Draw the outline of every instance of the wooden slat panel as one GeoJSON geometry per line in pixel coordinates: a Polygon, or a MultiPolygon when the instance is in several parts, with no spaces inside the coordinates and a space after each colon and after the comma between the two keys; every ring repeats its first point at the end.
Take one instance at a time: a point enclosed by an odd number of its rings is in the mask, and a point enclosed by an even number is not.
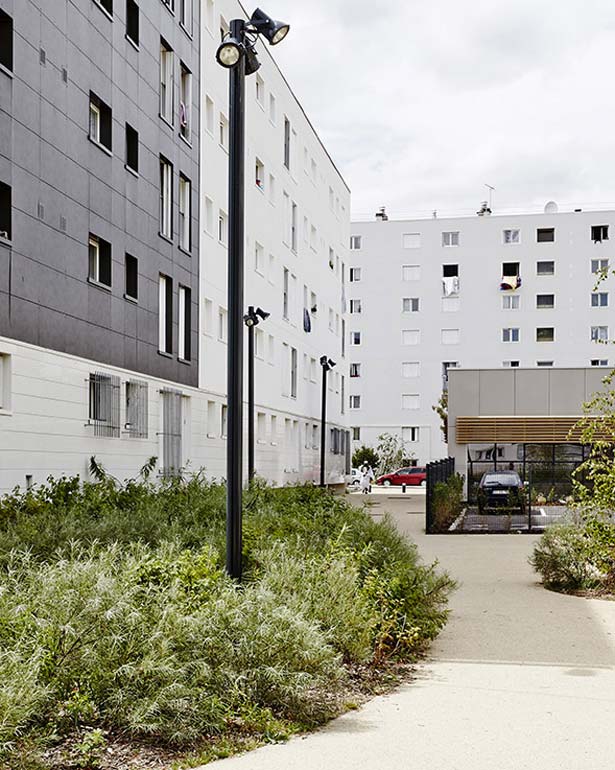
{"type": "MultiPolygon", "coordinates": [[[[571,435],[571,431],[583,416],[552,417],[456,417],[456,444],[486,443],[579,443],[580,431],[577,427],[571,435]]],[[[612,436],[606,432],[597,432],[596,439],[608,439],[612,436]]]]}

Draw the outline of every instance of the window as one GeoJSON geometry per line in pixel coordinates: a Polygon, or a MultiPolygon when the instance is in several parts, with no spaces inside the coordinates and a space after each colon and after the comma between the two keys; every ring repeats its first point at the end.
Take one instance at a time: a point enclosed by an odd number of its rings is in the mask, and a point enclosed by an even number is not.
{"type": "Polygon", "coordinates": [[[205,98],[205,126],[208,133],[213,136],[214,134],[214,115],[215,113],[213,100],[207,95],[205,98]]]}
{"type": "Polygon", "coordinates": [[[126,0],[126,35],[137,47],[139,44],[139,8],[135,0],[126,0]]]}
{"type": "Polygon", "coordinates": [[[185,361],[191,361],[191,292],[190,288],[183,286],[179,286],[178,293],[178,359],[185,361]]]}
{"type": "Polygon", "coordinates": [[[551,367],[554,365],[554,361],[550,360],[541,360],[536,362],[537,367],[551,367]]]}
{"type": "Polygon", "coordinates": [[[420,248],[421,244],[421,233],[406,233],[402,235],[402,248],[407,249],[420,248]]]}
{"type": "Polygon", "coordinates": [[[111,152],[112,148],[112,115],[111,108],[92,92],[90,92],[89,125],[89,137],[93,142],[102,146],[111,152]]]}
{"type": "Polygon", "coordinates": [[[283,318],[287,321],[289,318],[289,272],[287,268],[283,268],[283,318]]]}
{"type": "Polygon", "coordinates": [[[265,172],[264,165],[257,156],[255,160],[255,183],[258,188],[262,190],[264,189],[265,172]]]}
{"type": "Polygon", "coordinates": [[[226,246],[228,238],[228,222],[226,213],[220,210],[218,218],[218,239],[220,243],[226,246]]]}
{"type": "Polygon", "coordinates": [[[448,390],[448,373],[449,369],[453,368],[457,368],[459,366],[458,362],[447,361],[442,363],[442,387],[444,391],[448,390]]]}
{"type": "Polygon", "coordinates": [[[291,127],[289,119],[285,115],[284,122],[284,166],[290,171],[291,144],[291,127]]]}
{"type": "Polygon", "coordinates": [[[442,232],[442,246],[444,247],[459,246],[459,235],[460,235],[458,231],[451,232],[442,232]]]}
{"type": "Polygon", "coordinates": [[[507,361],[503,361],[502,365],[506,368],[518,368],[520,362],[517,360],[509,360],[507,361]]]}
{"type": "Polygon", "coordinates": [[[519,229],[504,229],[503,232],[503,240],[504,244],[518,244],[520,241],[520,233],[519,229]]]}
{"type": "Polygon", "coordinates": [[[173,326],[172,309],[173,300],[172,291],[172,279],[169,277],[160,273],[159,278],[159,337],[158,348],[160,352],[172,354],[172,324],[173,326]]]}
{"type": "Polygon", "coordinates": [[[172,183],[173,169],[171,164],[164,157],[160,156],[160,234],[165,237],[171,239],[173,234],[172,225],[172,183]]]}
{"type": "Polygon", "coordinates": [[[592,326],[590,334],[592,341],[598,341],[603,342],[608,341],[608,326],[592,326]]]}
{"type": "Polygon", "coordinates": [[[207,27],[213,34],[214,28],[214,0],[206,0],[206,10],[205,14],[207,27]]]}
{"type": "MultiPolygon", "coordinates": [[[[191,138],[192,95],[192,74],[188,68],[182,63],[180,63],[180,91],[179,114],[180,135],[189,142],[191,138]]],[[[184,3],[189,0],[183,0],[184,3]]]]}
{"type": "Polygon", "coordinates": [[[113,15],[113,0],[94,0],[99,5],[111,16],[113,15]]]}
{"type": "Polygon", "coordinates": [[[262,412],[257,412],[257,431],[256,429],[257,441],[260,443],[264,443],[266,438],[266,414],[262,412]]]}
{"type": "Polygon", "coordinates": [[[125,408],[126,422],[124,427],[131,438],[148,438],[148,383],[140,380],[128,380],[125,386],[125,408]]]}
{"type": "Polygon", "coordinates": [[[591,240],[595,243],[605,241],[609,239],[609,225],[595,225],[591,227],[591,240]]]}
{"type": "Polygon", "coordinates": [[[361,407],[361,396],[359,395],[350,395],[349,400],[349,405],[350,409],[360,409],[361,407]]]}
{"type": "Polygon", "coordinates": [[[168,122],[172,124],[173,120],[173,52],[169,45],[161,37],[160,42],[160,115],[168,122]]]}
{"type": "Polygon", "coordinates": [[[8,185],[0,181],[0,239],[12,240],[12,188],[8,185]]]}
{"type": "Polygon", "coordinates": [[[551,309],[555,307],[555,298],[554,294],[537,294],[536,297],[536,305],[537,309],[551,309]]]}
{"type": "Polygon", "coordinates": [[[361,250],[362,246],[362,236],[356,235],[351,235],[350,240],[350,250],[361,250]]]}
{"type": "Polygon", "coordinates": [[[352,440],[355,441],[360,441],[361,439],[361,428],[359,427],[353,427],[351,428],[352,434],[352,440]]]}
{"type": "Polygon", "coordinates": [[[441,338],[442,344],[450,345],[459,344],[460,340],[460,329],[442,329],[441,334],[441,338]]]}
{"type": "Polygon", "coordinates": [[[609,365],[608,360],[609,359],[592,359],[590,363],[591,363],[591,366],[601,367],[605,367],[609,365]]]}
{"type": "Polygon", "coordinates": [[[106,286],[110,288],[112,284],[112,275],[111,244],[103,239],[91,234],[89,235],[89,268],[88,277],[90,281],[106,286]]]}
{"type": "Polygon", "coordinates": [[[256,99],[260,106],[264,105],[265,88],[263,79],[257,73],[255,80],[255,89],[256,99]]]}
{"type": "Polygon", "coordinates": [[[13,68],[13,20],[8,14],[0,10],[0,64],[8,70],[12,72],[13,68]]]}
{"type": "Polygon", "coordinates": [[[180,174],[179,185],[179,247],[188,252],[191,250],[191,181],[186,177],[180,174]]]}
{"type": "Polygon", "coordinates": [[[402,394],[402,409],[407,410],[412,410],[420,408],[420,396],[417,394],[402,394]]]}
{"type": "Polygon", "coordinates": [[[297,379],[298,357],[296,348],[292,347],[290,349],[290,395],[293,399],[297,397],[297,379]]]}
{"type": "Polygon", "coordinates": [[[257,242],[255,242],[255,247],[254,251],[255,255],[255,270],[262,275],[264,274],[265,265],[264,264],[264,250],[262,246],[257,242]]]}
{"type": "Polygon", "coordinates": [[[126,167],[138,174],[139,168],[139,141],[138,132],[127,123],[125,125],[125,134],[126,152],[125,161],[126,167]]]}
{"type": "Polygon", "coordinates": [[[417,345],[420,343],[420,330],[402,330],[402,345],[406,346],[417,345]]]}
{"type": "Polygon", "coordinates": [[[209,198],[205,196],[204,205],[205,203],[204,223],[205,229],[208,234],[214,236],[214,216],[213,201],[209,198]]]}
{"type": "Polygon", "coordinates": [[[350,299],[350,314],[359,314],[362,312],[362,308],[361,299],[350,299]]]}
{"type": "Polygon", "coordinates": [[[192,33],[192,0],[179,0],[179,20],[181,25],[185,28],[188,33],[192,33]]]}
{"type": "Polygon", "coordinates": [[[274,125],[276,121],[276,97],[270,92],[269,99],[269,119],[274,125]]]}
{"type": "Polygon", "coordinates": [[[120,378],[99,372],[89,374],[89,421],[94,427],[94,435],[104,437],[120,437],[120,378]]]}
{"type": "Polygon", "coordinates": [[[402,298],[402,312],[419,312],[419,298],[402,298]]]}
{"type": "Polygon", "coordinates": [[[203,330],[205,334],[209,336],[213,336],[214,331],[213,320],[213,300],[204,297],[203,324],[203,330]]]}
{"type": "Polygon", "coordinates": [[[520,306],[520,299],[519,295],[502,295],[502,310],[518,310],[520,306]]]}
{"type": "Polygon", "coordinates": [[[537,228],[537,243],[551,242],[555,242],[555,228],[537,228]]]}
{"type": "Polygon", "coordinates": [[[593,292],[591,295],[591,307],[608,307],[608,292],[593,292]]]}
{"type": "Polygon", "coordinates": [[[502,328],[502,340],[504,343],[519,342],[520,335],[519,332],[519,328],[502,328]]]}
{"type": "Polygon", "coordinates": [[[609,269],[609,259],[591,259],[591,274],[600,274],[609,269]]]}
{"type": "Polygon", "coordinates": [[[4,411],[7,412],[11,410],[11,355],[0,353],[0,412],[4,411]]]}
{"type": "Polygon", "coordinates": [[[411,281],[420,280],[420,265],[403,265],[402,268],[402,281],[411,281]]]}
{"type": "Polygon", "coordinates": [[[555,339],[555,329],[552,327],[538,327],[536,330],[536,342],[553,342],[555,339]]]}
{"type": "Polygon", "coordinates": [[[228,339],[228,315],[226,309],[219,307],[218,314],[218,337],[219,341],[226,343],[228,339]]]}
{"type": "Polygon", "coordinates": [[[228,409],[227,405],[223,404],[221,408],[220,436],[223,438],[227,438],[228,416],[228,409]]]}
{"type": "Polygon", "coordinates": [[[138,299],[138,262],[137,258],[127,253],[125,255],[125,297],[137,301],[138,299]]]}
{"type": "Polygon", "coordinates": [[[359,378],[361,375],[361,364],[359,363],[351,363],[350,366],[350,377],[353,378],[359,378]]]}
{"type": "Polygon", "coordinates": [[[448,278],[459,277],[459,268],[458,264],[447,264],[442,266],[442,274],[443,278],[448,278]]]}
{"type": "Polygon", "coordinates": [[[554,261],[537,261],[536,265],[536,269],[537,275],[546,276],[555,274],[555,265],[554,261]]]}
{"type": "Polygon", "coordinates": [[[516,262],[506,262],[502,264],[502,277],[516,277],[520,276],[520,263],[516,262]]]}
{"type": "Polygon", "coordinates": [[[419,377],[420,373],[420,362],[402,362],[402,377],[407,379],[408,378],[415,378],[419,377]]]}
{"type": "Polygon", "coordinates": [[[349,282],[361,282],[361,268],[355,267],[351,267],[349,270],[349,282]]]}
{"type": "Polygon", "coordinates": [[[297,218],[297,204],[293,201],[291,204],[291,218],[290,225],[291,229],[290,236],[291,234],[290,242],[291,250],[296,253],[297,251],[297,237],[298,233],[297,218]]]}
{"type": "Polygon", "coordinates": [[[216,402],[208,400],[207,403],[207,438],[215,438],[217,435],[218,424],[217,411],[217,406],[216,402]]]}
{"type": "Polygon", "coordinates": [[[419,440],[419,427],[402,427],[402,441],[409,443],[417,443],[419,440]]]}
{"type": "Polygon", "coordinates": [[[354,346],[358,346],[361,345],[361,332],[359,331],[351,331],[350,334],[350,344],[354,346]]]}
{"type": "Polygon", "coordinates": [[[175,0],[162,0],[163,3],[167,6],[169,10],[173,12],[174,10],[175,4],[175,0]]]}

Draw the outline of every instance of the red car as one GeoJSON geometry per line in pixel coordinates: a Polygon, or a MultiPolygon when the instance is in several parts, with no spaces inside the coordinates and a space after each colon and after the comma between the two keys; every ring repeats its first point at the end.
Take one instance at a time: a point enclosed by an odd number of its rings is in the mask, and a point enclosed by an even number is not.
{"type": "Polygon", "coordinates": [[[399,486],[404,484],[409,485],[417,485],[424,486],[426,483],[426,471],[425,467],[420,467],[408,467],[400,469],[392,473],[381,476],[376,480],[376,484],[386,486],[396,485],[399,486]]]}

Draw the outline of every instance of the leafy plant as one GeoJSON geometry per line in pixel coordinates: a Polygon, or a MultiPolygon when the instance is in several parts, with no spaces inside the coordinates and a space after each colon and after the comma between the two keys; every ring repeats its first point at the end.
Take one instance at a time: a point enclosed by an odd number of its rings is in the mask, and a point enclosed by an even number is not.
{"type": "Polygon", "coordinates": [[[441,431],[443,435],[443,440],[446,444],[448,441],[448,392],[446,390],[442,392],[437,404],[432,406],[432,410],[436,412],[440,418],[441,422],[441,431]]]}
{"type": "Polygon", "coordinates": [[[462,512],[463,508],[463,497],[464,477],[459,474],[453,474],[444,482],[438,482],[435,486],[433,496],[434,528],[436,532],[446,532],[462,512]]]}
{"type": "Polygon", "coordinates": [[[354,468],[360,468],[365,462],[373,469],[378,468],[381,459],[373,448],[364,445],[354,451],[352,459],[352,464],[354,468]]]}
{"type": "Polygon", "coordinates": [[[400,436],[388,433],[384,433],[378,436],[378,444],[376,450],[379,460],[378,474],[380,475],[388,473],[397,469],[403,465],[405,460],[409,460],[412,458],[407,458],[404,448],[404,442],[400,436]]]}

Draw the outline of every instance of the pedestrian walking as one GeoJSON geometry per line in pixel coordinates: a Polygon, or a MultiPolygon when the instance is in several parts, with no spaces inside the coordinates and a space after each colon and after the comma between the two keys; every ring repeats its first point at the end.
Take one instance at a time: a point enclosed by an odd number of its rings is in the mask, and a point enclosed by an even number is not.
{"type": "Polygon", "coordinates": [[[371,468],[368,463],[364,463],[360,469],[360,489],[363,494],[368,494],[371,490],[371,484],[374,479],[374,474],[371,468]]]}

